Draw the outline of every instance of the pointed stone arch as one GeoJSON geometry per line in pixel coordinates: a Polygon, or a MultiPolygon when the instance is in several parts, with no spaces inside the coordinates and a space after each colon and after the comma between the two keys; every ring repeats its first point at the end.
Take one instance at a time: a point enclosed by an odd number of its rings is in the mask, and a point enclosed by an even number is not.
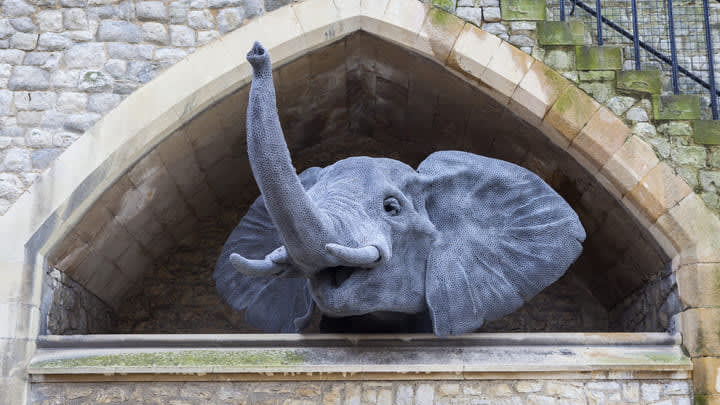
{"type": "Polygon", "coordinates": [[[0,293],[8,311],[18,314],[17,319],[31,319],[31,327],[12,326],[11,337],[29,351],[38,332],[42,294],[42,279],[48,257],[57,253],[77,225],[111,186],[143,157],[153,156],[156,146],[208,108],[250,83],[251,69],[243,55],[257,39],[268,48],[277,67],[361,30],[432,60],[453,75],[486,94],[542,132],[556,146],[565,151],[628,210],[662,248],[679,275],[681,300],[695,308],[685,312],[684,332],[692,336],[706,332],[704,340],[684,340],[692,355],[711,356],[720,339],[711,343],[707,336],[717,336],[715,323],[706,317],[702,308],[720,305],[716,300],[717,295],[703,286],[702,275],[720,267],[720,221],[669,166],[657,159],[649,145],[632,133],[620,119],[562,76],[506,42],[427,4],[414,0],[308,0],[265,15],[193,53],[129,96],[56,160],[0,220],[0,257],[0,268],[7,277],[0,293]]]}

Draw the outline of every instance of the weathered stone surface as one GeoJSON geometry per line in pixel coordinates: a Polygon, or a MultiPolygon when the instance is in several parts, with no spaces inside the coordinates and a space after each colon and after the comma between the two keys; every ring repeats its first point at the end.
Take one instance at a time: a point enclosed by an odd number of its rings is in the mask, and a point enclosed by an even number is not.
{"type": "Polygon", "coordinates": [[[63,30],[63,18],[61,10],[44,10],[37,13],[36,18],[39,27],[41,31],[60,32],[63,30]]]}
{"type": "Polygon", "coordinates": [[[700,118],[699,99],[698,95],[677,95],[657,96],[652,97],[653,113],[654,120],[696,120],[700,118]]]}
{"type": "MultiPolygon", "coordinates": [[[[20,17],[18,18],[14,18],[9,21],[11,26],[16,30],[25,33],[34,33],[38,28],[30,17],[20,17]]],[[[37,18],[41,18],[41,13],[39,13],[37,18]]]]}
{"type": "Polygon", "coordinates": [[[158,44],[163,45],[167,45],[169,42],[169,35],[167,31],[166,26],[162,24],[154,22],[150,22],[142,24],[143,36],[144,41],[158,44]]]}
{"type": "Polygon", "coordinates": [[[720,308],[694,308],[686,310],[682,314],[682,323],[684,339],[683,344],[693,358],[697,357],[716,356],[720,355],[720,308]]]}
{"type": "Polygon", "coordinates": [[[650,170],[646,176],[628,193],[627,197],[653,222],[686,196],[692,192],[685,182],[675,174],[668,164],[660,163],[650,170]]]}
{"type": "Polygon", "coordinates": [[[500,7],[484,7],[483,10],[483,20],[487,22],[497,22],[501,21],[501,11],[500,7]]]}
{"type": "Polygon", "coordinates": [[[88,21],[86,12],[82,9],[78,8],[73,8],[69,9],[63,9],[63,19],[64,27],[69,30],[84,30],[88,29],[88,21]]]}
{"type": "Polygon", "coordinates": [[[36,47],[38,38],[38,34],[34,33],[29,33],[17,32],[11,36],[10,41],[10,47],[15,49],[28,50],[32,50],[36,47]]]}
{"type": "Polygon", "coordinates": [[[617,77],[617,89],[623,91],[650,94],[659,94],[661,90],[660,71],[655,70],[642,71],[632,70],[619,71],[617,77]]]}
{"type": "Polygon", "coordinates": [[[44,70],[36,67],[28,66],[16,66],[13,70],[13,72],[8,83],[8,88],[11,90],[43,90],[49,88],[50,82],[50,75],[44,70]]]}
{"type": "Polygon", "coordinates": [[[29,150],[17,148],[10,148],[5,151],[4,158],[0,164],[0,170],[10,172],[25,172],[31,170],[30,154],[29,150]]]}
{"type": "Polygon", "coordinates": [[[62,153],[63,149],[41,149],[37,150],[33,150],[31,158],[32,166],[35,169],[42,170],[48,167],[53,160],[62,153]]]}
{"type": "Polygon", "coordinates": [[[123,99],[119,94],[105,93],[101,94],[94,94],[89,97],[87,107],[88,111],[99,113],[104,113],[110,110],[116,106],[123,99]]]}
{"type": "Polygon", "coordinates": [[[243,9],[239,8],[231,8],[227,9],[224,9],[218,13],[217,18],[217,24],[219,32],[222,34],[226,33],[235,29],[241,25],[244,18],[244,13],[243,9]]]}
{"type": "Polygon", "coordinates": [[[39,36],[38,43],[38,49],[41,50],[59,51],[69,49],[72,45],[72,41],[64,36],[60,34],[50,33],[44,33],[39,36]]]}
{"type": "Polygon", "coordinates": [[[482,8],[468,7],[458,7],[456,11],[456,15],[464,20],[469,22],[479,27],[482,25],[482,8]]]}
{"type": "Polygon", "coordinates": [[[635,104],[636,99],[632,97],[617,96],[611,98],[607,103],[608,108],[615,114],[618,116],[622,116],[631,106],[635,104]]]}
{"type": "Polygon", "coordinates": [[[192,11],[188,12],[188,25],[192,28],[198,30],[207,30],[214,29],[215,25],[213,16],[209,10],[203,10],[201,11],[192,11]]]}
{"type": "Polygon", "coordinates": [[[24,185],[20,178],[14,174],[8,173],[0,173],[0,198],[11,200],[13,200],[19,196],[22,192],[24,188],[24,185]]]}
{"type": "Polygon", "coordinates": [[[27,16],[33,14],[37,9],[23,0],[4,0],[2,8],[2,15],[9,17],[16,17],[27,16]]]}
{"type": "Polygon", "coordinates": [[[541,45],[582,45],[584,41],[584,37],[585,31],[583,22],[579,21],[570,21],[566,22],[558,21],[545,21],[538,23],[537,27],[538,33],[538,43],[541,45]]]}
{"type": "Polygon", "coordinates": [[[186,47],[195,46],[196,42],[196,36],[195,31],[188,27],[180,25],[171,25],[169,28],[170,42],[173,46],[186,47]]]}
{"type": "Polygon", "coordinates": [[[575,49],[576,66],[578,70],[620,70],[622,67],[622,55],[621,48],[605,46],[577,46],[575,49]]]}
{"type": "Polygon", "coordinates": [[[154,21],[165,22],[169,21],[169,15],[166,7],[163,2],[159,1],[140,1],[135,6],[137,18],[142,21],[154,21]]]}
{"type": "Polygon", "coordinates": [[[574,52],[564,49],[552,49],[547,51],[544,58],[544,63],[550,67],[555,70],[562,71],[574,70],[575,64],[574,52]]]}
{"type": "Polygon", "coordinates": [[[694,138],[695,142],[707,145],[720,145],[720,121],[714,120],[693,120],[692,123],[694,138]]]}
{"type": "Polygon", "coordinates": [[[513,0],[511,1],[505,1],[501,2],[501,6],[503,19],[510,21],[521,20],[525,21],[534,20],[541,21],[545,20],[546,12],[546,5],[544,1],[540,0],[513,0]]]}
{"type": "Polygon", "coordinates": [[[573,86],[569,86],[557,100],[546,116],[545,121],[566,137],[568,141],[572,141],[597,110],[600,108],[600,105],[589,97],[579,89],[573,86]]]}
{"type": "Polygon", "coordinates": [[[105,20],[100,23],[97,34],[98,40],[106,42],[116,42],[139,43],[142,39],[142,30],[137,25],[123,21],[113,21],[105,20]]]}
{"type": "Polygon", "coordinates": [[[113,79],[100,71],[90,70],[82,72],[78,86],[78,89],[82,91],[93,92],[104,92],[112,90],[113,83],[113,79]]]}

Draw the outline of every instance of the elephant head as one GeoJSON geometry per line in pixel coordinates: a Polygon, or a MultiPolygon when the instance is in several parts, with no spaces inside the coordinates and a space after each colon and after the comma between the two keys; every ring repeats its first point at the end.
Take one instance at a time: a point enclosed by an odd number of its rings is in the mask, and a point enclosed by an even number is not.
{"type": "Polygon", "coordinates": [[[535,174],[511,163],[458,151],[442,151],[431,154],[415,169],[399,161],[384,158],[350,157],[323,168],[309,168],[297,176],[279,123],[269,54],[258,42],[246,56],[254,69],[247,114],[247,148],[252,171],[262,193],[229,237],[213,273],[221,296],[236,310],[246,309],[246,321],[266,331],[298,332],[308,322],[315,306],[326,316],[341,317],[384,312],[411,314],[429,312],[434,333],[441,336],[471,332],[487,321],[505,316],[559,278],[581,253],[585,232],[576,214],[565,201],[535,174]]]}

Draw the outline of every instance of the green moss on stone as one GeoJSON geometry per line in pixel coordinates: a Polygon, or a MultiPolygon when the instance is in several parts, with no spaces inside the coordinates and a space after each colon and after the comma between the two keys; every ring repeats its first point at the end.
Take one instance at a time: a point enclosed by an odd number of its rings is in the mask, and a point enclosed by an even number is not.
{"type": "Polygon", "coordinates": [[[707,395],[695,394],[694,397],[694,405],[707,405],[708,403],[708,399],[707,395]]]}
{"type": "Polygon", "coordinates": [[[456,23],[457,23],[458,18],[452,14],[441,9],[437,8],[432,8],[429,12],[429,18],[432,24],[436,26],[449,27],[456,23]]]}
{"type": "Polygon", "coordinates": [[[720,145],[720,121],[716,120],[694,120],[692,124],[695,142],[700,144],[711,145],[720,145]]]}
{"type": "Polygon", "coordinates": [[[621,48],[617,47],[603,46],[576,46],[576,68],[579,70],[620,70],[622,67],[622,53],[621,48]]]}
{"type": "Polygon", "coordinates": [[[538,23],[538,42],[542,45],[582,45],[584,41],[584,24],[579,21],[564,22],[560,21],[545,21],[538,23]]]}
{"type": "Polygon", "coordinates": [[[579,74],[579,81],[612,81],[615,77],[615,71],[580,71],[579,74]]]}
{"type": "Polygon", "coordinates": [[[695,95],[679,95],[657,96],[657,95],[652,98],[654,120],[696,120],[700,118],[699,100],[699,96],[695,95]]]}
{"type": "Polygon", "coordinates": [[[544,21],[546,18],[546,2],[543,0],[504,0],[500,2],[503,20],[510,21],[544,21]]]}
{"type": "Polygon", "coordinates": [[[634,92],[646,94],[659,94],[662,88],[659,70],[651,70],[649,71],[624,71],[618,72],[617,89],[625,92],[634,92]]]}
{"type": "Polygon", "coordinates": [[[31,365],[31,367],[38,368],[117,367],[187,367],[212,366],[231,367],[235,366],[270,367],[300,364],[304,362],[304,357],[292,351],[278,350],[241,351],[223,350],[183,350],[181,351],[170,351],[139,353],[125,353],[43,361],[31,365]]]}
{"type": "Polygon", "coordinates": [[[455,0],[432,0],[432,5],[450,13],[454,13],[455,11],[456,5],[455,0]]]}

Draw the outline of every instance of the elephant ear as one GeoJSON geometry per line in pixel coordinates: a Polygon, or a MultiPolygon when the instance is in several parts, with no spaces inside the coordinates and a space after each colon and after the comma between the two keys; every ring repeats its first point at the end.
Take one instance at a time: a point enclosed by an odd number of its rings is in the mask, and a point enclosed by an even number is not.
{"type": "Polygon", "coordinates": [[[585,232],[575,212],[554,190],[535,174],[521,167],[507,162],[458,151],[435,152],[419,165],[418,172],[427,177],[426,209],[430,219],[440,233],[429,251],[426,273],[426,298],[435,333],[441,336],[473,332],[485,322],[497,319],[512,312],[560,277],[581,253],[585,232]]]}
{"type": "MultiPolygon", "coordinates": [[[[268,253],[283,245],[265,206],[263,196],[259,196],[250,207],[247,214],[242,219],[226,241],[215,267],[214,274],[217,290],[225,301],[233,308],[239,311],[246,309],[246,321],[253,326],[267,332],[298,332],[310,321],[314,308],[314,302],[310,293],[309,280],[305,278],[251,277],[245,276],[234,268],[229,260],[230,253],[237,253],[249,259],[263,259],[268,253]]],[[[299,178],[304,188],[308,190],[315,182],[322,169],[313,166],[300,174],[299,178]]]]}

